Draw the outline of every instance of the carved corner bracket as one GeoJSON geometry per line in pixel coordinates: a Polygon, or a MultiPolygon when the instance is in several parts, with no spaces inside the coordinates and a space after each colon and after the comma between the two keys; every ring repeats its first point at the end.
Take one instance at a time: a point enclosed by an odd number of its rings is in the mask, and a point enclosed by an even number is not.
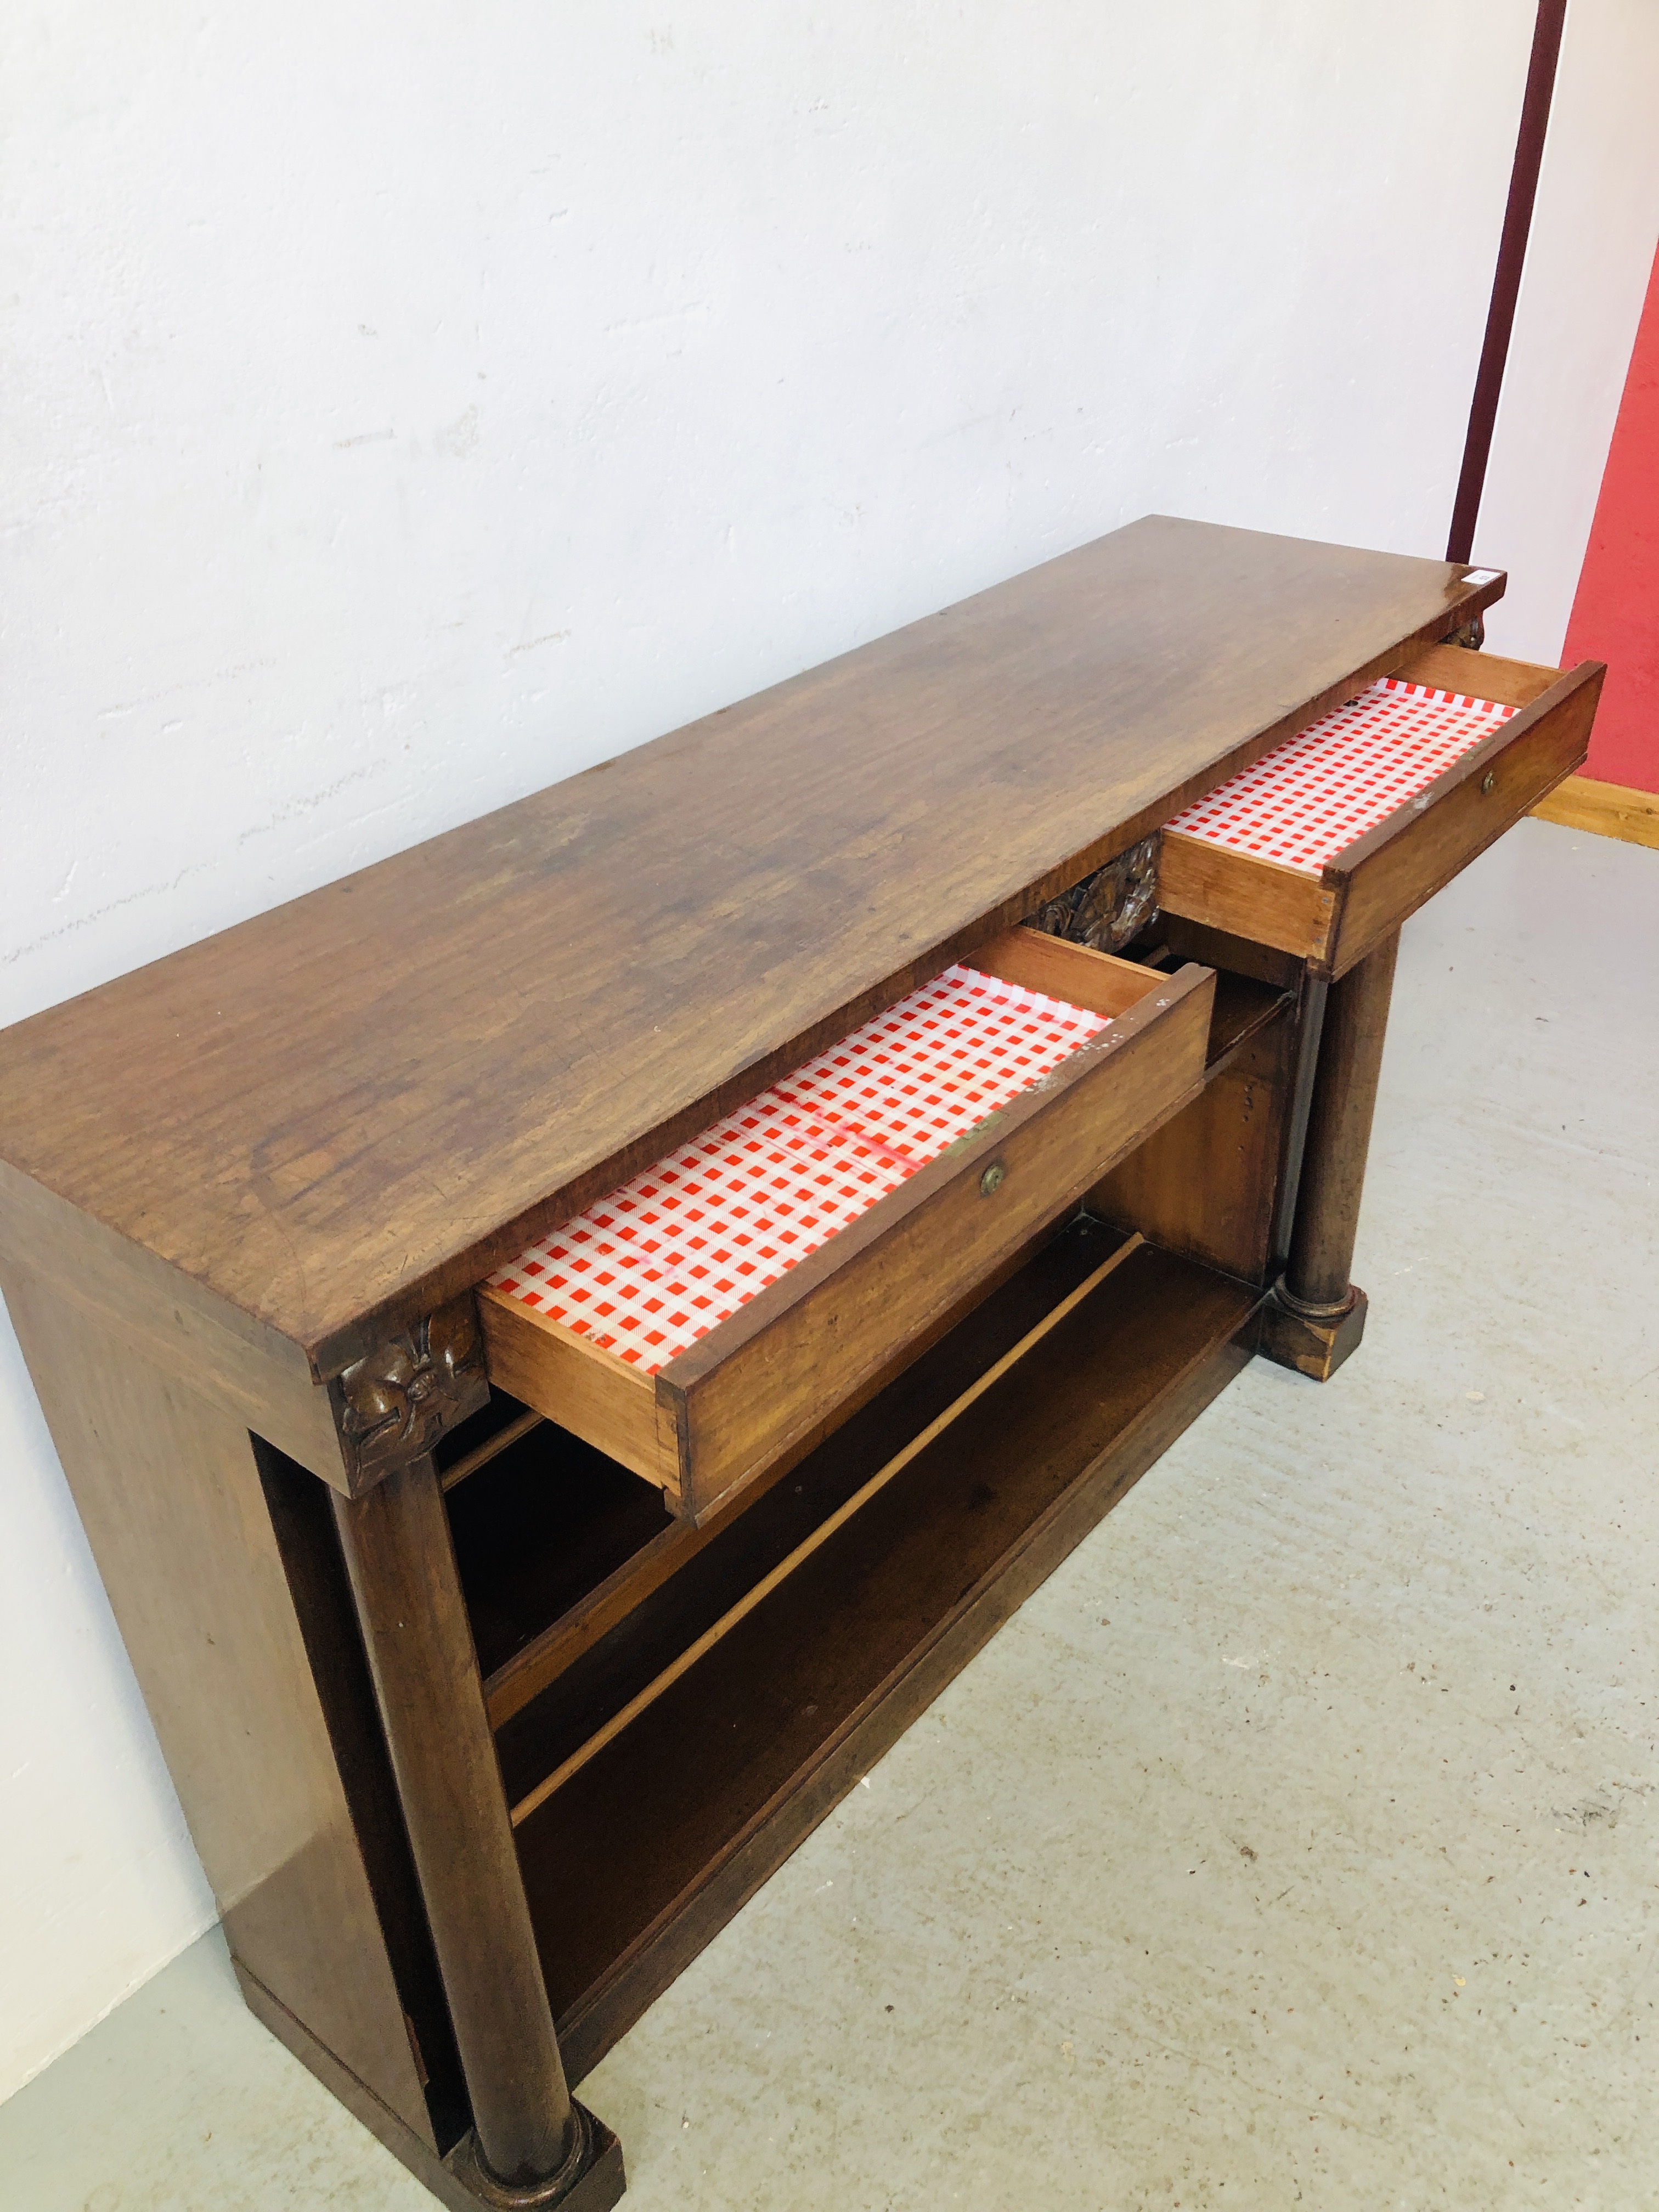
{"type": "Polygon", "coordinates": [[[484,1350],[471,1293],[422,1319],[345,1370],[328,1384],[349,1493],[357,1495],[432,1449],[442,1434],[484,1405],[489,1395],[484,1350]]]}
{"type": "Polygon", "coordinates": [[[1043,932],[1095,950],[1116,954],[1136,935],[1158,909],[1161,839],[1156,833],[1135,844],[1066,890],[1045,902],[1030,919],[1032,925],[1043,932]]]}

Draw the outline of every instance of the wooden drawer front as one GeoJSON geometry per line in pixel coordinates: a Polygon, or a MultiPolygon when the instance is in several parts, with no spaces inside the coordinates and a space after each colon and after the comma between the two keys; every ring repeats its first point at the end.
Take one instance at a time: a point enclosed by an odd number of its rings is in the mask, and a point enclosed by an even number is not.
{"type": "Polygon", "coordinates": [[[696,1519],[810,1432],[1073,1200],[1201,1088],[1214,975],[1194,963],[1170,976],[1021,928],[972,956],[975,969],[1112,1018],[1042,1079],[981,1122],[651,1375],[491,1285],[479,1297],[492,1381],[663,1487],[676,1511],[696,1519]]]}
{"type": "MultiPolygon", "coordinates": [[[[1392,680],[1517,710],[1403,798],[1389,814],[1323,859],[1316,872],[1170,825],[1164,834],[1159,897],[1165,910],[1303,957],[1317,974],[1338,976],[1390,933],[1584,759],[1604,667],[1590,661],[1566,672],[1443,645],[1418,653],[1392,680]]],[[[1271,770],[1299,747],[1305,763],[1313,744],[1340,745],[1348,710],[1341,708],[1201,802],[1204,808],[1242,787],[1255,798],[1267,831],[1290,830],[1297,817],[1294,800],[1276,800],[1271,770]]]]}

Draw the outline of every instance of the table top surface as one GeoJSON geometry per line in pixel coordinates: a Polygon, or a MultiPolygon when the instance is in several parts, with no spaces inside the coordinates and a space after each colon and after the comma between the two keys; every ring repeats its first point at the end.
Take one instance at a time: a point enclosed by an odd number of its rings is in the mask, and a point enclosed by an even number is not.
{"type": "Polygon", "coordinates": [[[504,1261],[526,1240],[1144,834],[1338,698],[1414,639],[1437,637],[1501,593],[1503,577],[1442,562],[1150,517],[702,720],[154,963],[0,1033],[0,1158],[300,1345],[324,1376],[504,1261]]]}

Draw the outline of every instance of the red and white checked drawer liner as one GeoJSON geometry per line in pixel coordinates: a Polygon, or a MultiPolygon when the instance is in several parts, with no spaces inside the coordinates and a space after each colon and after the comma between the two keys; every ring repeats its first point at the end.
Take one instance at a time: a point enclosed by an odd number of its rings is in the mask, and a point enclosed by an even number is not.
{"type": "Polygon", "coordinates": [[[1511,707],[1389,678],[1374,684],[1358,698],[1316,721],[1171,819],[1166,828],[1315,875],[1518,711],[1511,707]]]}
{"type": "Polygon", "coordinates": [[[651,1375],[945,1150],[954,1139],[1037,1080],[1107,1024],[1107,1018],[957,964],[518,1255],[489,1285],[651,1375]]]}

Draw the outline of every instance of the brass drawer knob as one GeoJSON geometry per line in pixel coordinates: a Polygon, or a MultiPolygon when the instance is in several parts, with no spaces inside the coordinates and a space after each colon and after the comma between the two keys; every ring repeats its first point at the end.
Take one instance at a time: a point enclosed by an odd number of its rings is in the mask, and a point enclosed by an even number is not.
{"type": "Polygon", "coordinates": [[[979,1180],[979,1189],[981,1196],[988,1198],[994,1194],[1005,1179],[1006,1170],[1003,1161],[998,1160],[988,1164],[979,1180]]]}
{"type": "Polygon", "coordinates": [[[1482,777],[1480,788],[1483,795],[1490,795],[1495,788],[1496,779],[1494,771],[1489,770],[1482,777]]]}

